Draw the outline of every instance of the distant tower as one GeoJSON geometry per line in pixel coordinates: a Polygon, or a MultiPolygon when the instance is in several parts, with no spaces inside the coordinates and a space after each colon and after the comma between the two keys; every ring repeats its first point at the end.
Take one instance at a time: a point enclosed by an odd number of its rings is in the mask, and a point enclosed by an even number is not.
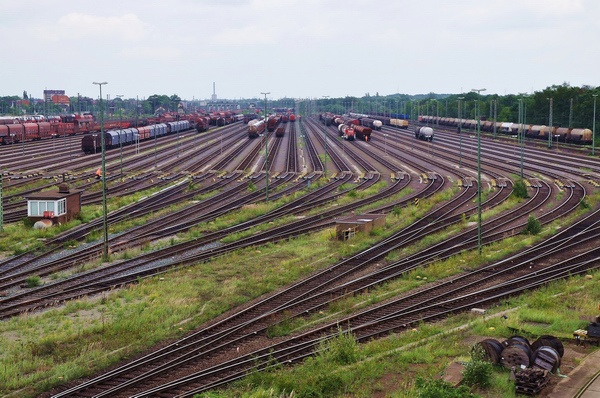
{"type": "Polygon", "coordinates": [[[215,86],[215,82],[213,82],[213,93],[211,97],[211,100],[214,102],[218,101],[217,100],[216,90],[215,86]]]}

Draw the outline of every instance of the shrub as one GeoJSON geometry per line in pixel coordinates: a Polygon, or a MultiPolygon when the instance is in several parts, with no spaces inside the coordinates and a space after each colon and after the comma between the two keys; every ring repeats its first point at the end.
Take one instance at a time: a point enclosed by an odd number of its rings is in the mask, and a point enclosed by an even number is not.
{"type": "Polygon", "coordinates": [[[586,210],[590,209],[591,206],[590,205],[586,200],[585,198],[580,201],[579,205],[581,209],[586,210]]]}
{"type": "Polygon", "coordinates": [[[25,281],[27,287],[31,288],[39,286],[42,284],[40,276],[35,275],[33,276],[27,277],[25,281]]]}
{"type": "Polygon", "coordinates": [[[355,339],[355,336],[350,333],[345,333],[340,328],[337,336],[331,340],[325,341],[320,344],[321,348],[321,357],[333,363],[340,365],[348,365],[357,361],[359,357],[359,353],[358,344],[355,339]]]}
{"type": "Polygon", "coordinates": [[[471,352],[471,360],[465,364],[465,368],[463,372],[463,382],[469,386],[478,386],[482,388],[488,388],[491,384],[491,378],[493,370],[493,365],[485,359],[485,354],[481,346],[475,346],[471,352]]]}
{"type": "Polygon", "coordinates": [[[532,215],[530,215],[528,219],[528,221],[524,231],[525,234],[536,235],[540,233],[542,229],[542,226],[539,220],[537,219],[532,215]]]}

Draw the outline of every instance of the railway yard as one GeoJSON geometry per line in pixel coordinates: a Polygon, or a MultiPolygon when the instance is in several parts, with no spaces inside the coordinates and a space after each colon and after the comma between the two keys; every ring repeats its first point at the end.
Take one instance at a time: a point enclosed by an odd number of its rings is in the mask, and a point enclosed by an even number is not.
{"type": "MultiPolygon", "coordinates": [[[[201,132],[191,129],[106,150],[107,199],[112,205],[106,219],[110,233],[106,242],[102,238],[103,217],[97,216],[36,243],[37,250],[21,249],[19,254],[6,253],[0,261],[0,318],[4,323],[19,318],[31,319],[79,300],[104,300],[111,294],[151,279],[160,280],[175,272],[190,272],[201,263],[204,271],[218,258],[239,253],[261,263],[261,250],[313,234],[332,242],[338,221],[367,213],[387,216],[387,223],[363,248],[351,238],[334,244],[344,250],[316,261],[294,280],[268,288],[220,311],[189,329],[184,321],[179,333],[141,352],[129,352],[107,369],[90,368],[90,373],[51,380],[29,388],[0,389],[6,396],[83,397],[189,397],[223,387],[256,371],[278,364],[298,364],[320,351],[324,341],[332,340],[343,331],[364,343],[395,334],[404,334],[455,315],[500,306],[510,298],[573,276],[597,277],[600,253],[599,160],[585,146],[565,144],[548,150],[543,141],[525,140],[522,145],[513,137],[482,134],[479,142],[477,132],[432,124],[426,139],[419,139],[417,122],[401,128],[385,125],[367,137],[323,122],[318,115],[309,115],[259,132],[240,120],[201,132]],[[433,282],[421,284],[352,311],[335,311],[336,305],[458,256],[483,250],[487,256],[471,267],[460,268],[433,282]],[[546,232],[545,238],[525,245],[523,232],[534,219],[546,232]],[[219,219],[253,207],[263,210],[240,221],[220,224],[219,219]],[[505,241],[514,242],[515,252],[497,259],[491,248],[505,241]],[[303,320],[307,326],[274,337],[273,330],[303,320]],[[528,196],[515,200],[515,190],[525,187],[528,196]],[[111,261],[101,261],[107,245],[111,261]],[[35,277],[42,281],[35,287],[27,285],[35,277]],[[144,192],[130,201],[125,198],[144,192]]],[[[102,203],[101,181],[95,174],[101,163],[101,153],[85,154],[81,148],[81,135],[56,138],[1,146],[4,223],[18,223],[28,215],[24,195],[43,190],[55,190],[60,182],[82,191],[81,206],[97,209],[102,203]]],[[[590,300],[600,301],[598,289],[590,293],[590,300]]],[[[243,269],[234,276],[244,282],[243,269]]]]}

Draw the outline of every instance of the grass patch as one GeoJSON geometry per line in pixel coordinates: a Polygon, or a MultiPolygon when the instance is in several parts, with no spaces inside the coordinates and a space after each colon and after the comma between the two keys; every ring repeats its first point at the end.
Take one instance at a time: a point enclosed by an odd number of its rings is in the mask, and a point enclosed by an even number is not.
{"type": "MultiPolygon", "coordinates": [[[[410,331],[352,347],[348,342],[340,344],[351,354],[352,359],[341,364],[337,356],[321,353],[302,364],[291,368],[276,365],[272,370],[254,374],[226,389],[205,394],[199,397],[237,397],[288,396],[301,397],[320,396],[343,397],[370,397],[376,394],[395,398],[434,397],[464,397],[469,396],[491,398],[517,398],[513,382],[508,379],[509,371],[500,367],[491,367],[471,359],[474,365],[467,371],[474,387],[461,390],[451,389],[435,381],[449,363],[468,358],[472,348],[472,342],[483,336],[495,336],[500,339],[512,335],[515,321],[528,313],[539,311],[534,296],[539,295],[547,299],[554,296],[554,291],[569,291],[573,302],[582,303],[600,277],[600,272],[594,272],[591,279],[577,276],[565,281],[553,283],[544,291],[529,293],[511,299],[489,310],[502,312],[507,308],[515,308],[508,320],[498,317],[484,319],[467,313],[458,315],[436,324],[422,325],[410,331]],[[434,391],[439,395],[420,395],[424,390],[434,391]],[[467,325],[466,329],[454,330],[453,328],[467,325]],[[458,391],[463,395],[452,395],[458,391]],[[320,386],[315,392],[314,386],[320,386]]],[[[573,329],[571,324],[559,320],[573,318],[573,312],[569,310],[565,300],[557,300],[554,309],[563,308],[556,314],[557,324],[563,324],[556,331],[558,335],[570,335],[573,329]]],[[[600,297],[600,292],[596,292],[591,307],[600,297]]],[[[581,311],[596,309],[588,306],[581,311]]]]}
{"type": "Polygon", "coordinates": [[[26,287],[30,288],[37,287],[42,285],[42,281],[40,276],[35,275],[33,276],[27,277],[25,280],[26,287]]]}

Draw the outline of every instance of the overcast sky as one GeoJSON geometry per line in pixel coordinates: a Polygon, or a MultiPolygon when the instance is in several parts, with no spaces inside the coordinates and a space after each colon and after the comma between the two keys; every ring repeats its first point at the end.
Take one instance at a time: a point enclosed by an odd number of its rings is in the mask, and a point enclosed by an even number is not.
{"type": "Polygon", "coordinates": [[[455,93],[484,88],[487,94],[512,94],[542,90],[554,84],[599,86],[600,0],[213,0],[0,0],[0,45],[2,80],[0,95],[22,95],[24,90],[39,99],[44,89],[66,90],[66,95],[98,97],[98,87],[91,82],[109,82],[103,89],[103,95],[145,98],[153,94],[179,95],[183,99],[206,99],[211,97],[214,81],[218,98],[263,98],[262,92],[270,92],[269,98],[312,98],[394,94],[455,93]]]}

